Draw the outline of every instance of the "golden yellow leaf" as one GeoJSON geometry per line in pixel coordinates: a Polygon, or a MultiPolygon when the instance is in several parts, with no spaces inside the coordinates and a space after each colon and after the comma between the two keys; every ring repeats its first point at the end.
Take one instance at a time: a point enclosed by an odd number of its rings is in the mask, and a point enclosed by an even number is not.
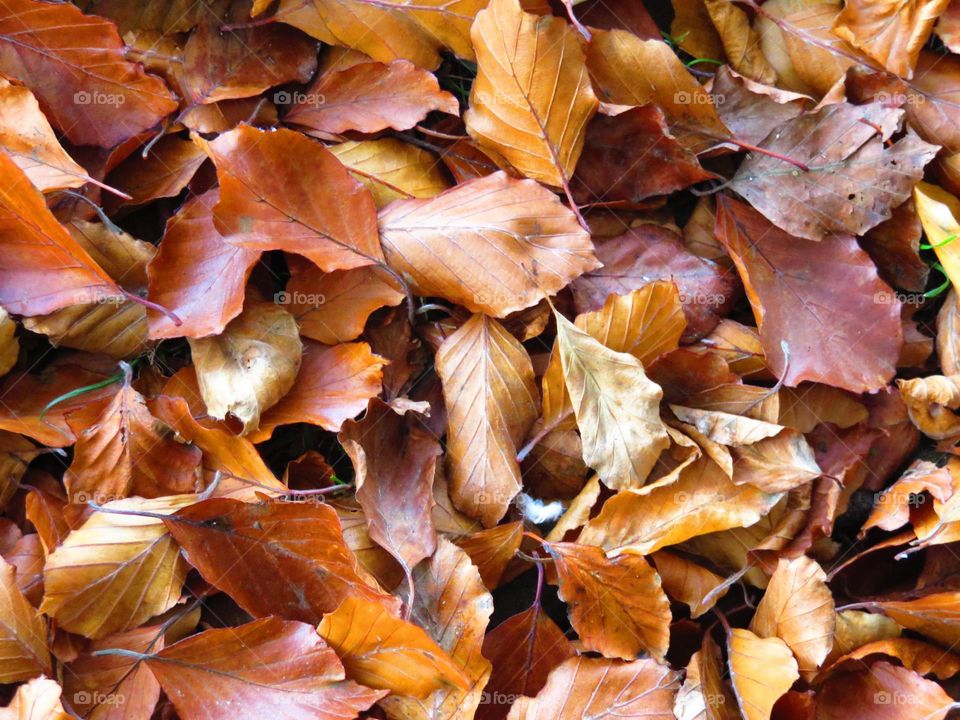
{"type": "Polygon", "coordinates": [[[797,660],[800,672],[807,681],[812,679],[832,648],[836,617],[832,593],[826,584],[826,574],[817,562],[805,556],[792,559],[781,558],[751,623],[750,629],[762,638],[779,637],[789,646],[797,660]]]}
{"type": "Polygon", "coordinates": [[[0,557],[0,682],[11,683],[22,681],[50,671],[51,660],[47,645],[47,623],[22,594],[17,585],[15,568],[0,557]]]}
{"type": "Polygon", "coordinates": [[[453,685],[466,690],[470,685],[465,673],[453,660],[423,629],[392,614],[380,603],[352,596],[344,600],[337,610],[324,616],[317,631],[337,653],[351,679],[369,687],[389,690],[398,695],[422,698],[446,685],[453,685]]]}
{"type": "Polygon", "coordinates": [[[584,145],[586,125],[600,106],[590,83],[578,37],[568,23],[559,18],[539,16],[523,12],[518,0],[492,0],[487,8],[478,14],[470,32],[478,59],[478,71],[471,90],[470,109],[463,115],[467,131],[482,148],[489,148],[504,158],[523,175],[555,187],[565,186],[572,175],[584,145]]]}
{"type": "Polygon", "coordinates": [[[456,507],[489,527],[498,523],[521,486],[520,469],[516,457],[518,447],[538,415],[538,396],[530,359],[525,348],[496,321],[482,314],[476,314],[443,343],[437,354],[436,367],[442,383],[448,416],[448,459],[450,495],[456,507]]]}
{"type": "Polygon", "coordinates": [[[151,500],[132,498],[107,503],[104,511],[95,512],[48,557],[44,572],[44,598],[40,610],[56,619],[61,628],[92,638],[99,638],[138,626],[150,618],[167,610],[178,601],[188,567],[160,518],[131,514],[119,514],[110,510],[170,514],[196,501],[196,495],[180,495],[151,500]]]}
{"type": "Polygon", "coordinates": [[[761,638],[749,630],[735,628],[730,631],[728,639],[728,660],[731,679],[738,703],[745,720],[769,720],[774,704],[793,684],[798,678],[797,664],[789,648],[784,641],[777,637],[761,638]]]}
{"type": "Polygon", "coordinates": [[[356,142],[350,141],[327,147],[356,179],[363,183],[372,193],[379,209],[397,199],[433,197],[449,187],[442,171],[442,162],[428,151],[392,138],[356,142]]]}
{"type": "Polygon", "coordinates": [[[613,488],[638,487],[643,484],[660,454],[669,444],[668,435],[659,414],[659,404],[663,394],[660,387],[648,379],[641,364],[634,356],[609,349],[556,312],[557,340],[564,378],[581,434],[584,462],[597,471],[604,483],[613,488]]]}

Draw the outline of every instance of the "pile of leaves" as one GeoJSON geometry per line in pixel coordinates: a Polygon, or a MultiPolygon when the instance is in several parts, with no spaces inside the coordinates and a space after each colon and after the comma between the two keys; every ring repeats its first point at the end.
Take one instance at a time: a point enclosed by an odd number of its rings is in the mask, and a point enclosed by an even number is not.
{"type": "Polygon", "coordinates": [[[960,71],[960,0],[562,0],[90,0],[74,3],[3,0],[0,20],[0,718],[125,720],[340,719],[942,720],[960,703],[960,300],[960,71]]]}

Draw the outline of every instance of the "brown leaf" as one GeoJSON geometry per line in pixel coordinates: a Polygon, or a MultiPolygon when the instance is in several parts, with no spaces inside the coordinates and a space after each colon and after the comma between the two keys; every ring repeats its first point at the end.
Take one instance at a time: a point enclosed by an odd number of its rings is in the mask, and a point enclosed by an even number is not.
{"type": "Polygon", "coordinates": [[[145,659],[146,664],[156,677],[181,716],[222,720],[235,717],[239,706],[245,712],[262,718],[281,711],[290,719],[347,720],[356,717],[385,694],[345,680],[344,668],[334,653],[309,625],[270,617],[235,627],[208,630],[180,641],[145,659]]]}
{"type": "Polygon", "coordinates": [[[571,284],[577,309],[581,313],[600,309],[609,295],[626,295],[656,280],[673,281],[679,292],[687,322],[684,339],[689,342],[709,333],[717,324],[718,318],[726,313],[734,298],[735,284],[719,266],[710,261],[692,254],[682,244],[675,232],[652,224],[642,224],[615,238],[599,243],[597,247],[597,257],[603,264],[602,268],[589,271],[571,284]]]}
{"type": "Polygon", "coordinates": [[[791,120],[759,144],[764,150],[785,155],[807,166],[808,171],[793,169],[780,158],[758,153],[751,154],[740,167],[730,186],[776,225],[792,235],[813,240],[828,240],[834,232],[860,235],[891,217],[892,209],[907,200],[914,185],[922,178],[924,166],[932,160],[938,149],[910,133],[887,148],[883,144],[899,128],[904,112],[875,102],[858,106],[845,103],[832,104],[817,112],[805,114],[791,120]]]}
{"type": "Polygon", "coordinates": [[[281,400],[293,387],[301,366],[302,347],[296,322],[291,314],[277,304],[248,302],[242,313],[226,326],[222,334],[207,338],[190,338],[189,342],[200,391],[209,414],[215,418],[224,419],[229,415],[239,420],[245,433],[257,430],[262,414],[281,400]]]}
{"type": "Polygon", "coordinates": [[[183,548],[190,563],[212,584],[226,592],[242,607],[254,617],[276,616],[313,623],[318,622],[324,613],[333,612],[346,597],[357,595],[395,611],[399,604],[394,598],[371,586],[358,573],[357,559],[345,544],[336,512],[328,504],[271,502],[245,503],[228,497],[201,501],[186,508],[165,521],[170,533],[183,548]]]}
{"type": "Polygon", "coordinates": [[[449,183],[442,170],[442,162],[428,151],[391,138],[355,142],[346,142],[327,147],[347,167],[351,174],[371,191],[379,210],[395,199],[424,198],[433,197],[449,187],[449,183]]]}
{"type": "Polygon", "coordinates": [[[472,312],[485,312],[498,318],[535,304],[545,296],[554,293],[581,274],[598,267],[589,236],[579,225],[574,215],[550,191],[530,180],[515,180],[500,172],[456,186],[431,199],[396,201],[380,212],[379,220],[383,245],[389,265],[407,280],[413,290],[420,295],[437,295],[462,305],[472,312]]]}
{"type": "Polygon", "coordinates": [[[542,609],[538,601],[532,607],[509,618],[487,633],[483,646],[483,653],[492,663],[493,669],[485,690],[488,701],[481,703],[476,716],[478,720],[503,720],[508,714],[510,700],[523,695],[534,696],[546,685],[549,673],[557,666],[576,655],[574,647],[559,628],[542,609]]]}
{"type": "MultiPolygon", "coordinates": [[[[140,153],[135,153],[111,170],[106,179],[107,184],[131,195],[132,199],[123,202],[129,205],[139,205],[158,198],[175,197],[187,186],[207,157],[203,149],[193,142],[181,138],[176,135],[166,135],[150,148],[149,155],[144,159],[140,153]]],[[[190,197],[185,204],[192,204],[195,200],[190,197]]]]}
{"type": "Polygon", "coordinates": [[[398,413],[378,399],[372,398],[362,421],[348,421],[344,423],[338,439],[354,465],[355,473],[356,498],[368,519],[370,536],[397,559],[408,572],[436,550],[436,534],[431,517],[433,481],[437,459],[442,453],[439,442],[418,421],[413,413],[398,413]]]}
{"type": "Polygon", "coordinates": [[[164,627],[150,625],[91,642],[79,656],[68,664],[64,677],[64,690],[76,711],[92,720],[149,720],[160,697],[160,686],[146,665],[140,664],[130,657],[109,654],[97,655],[98,651],[118,648],[140,653],[162,649],[164,639],[164,627]]]}
{"type": "Polygon", "coordinates": [[[477,569],[485,586],[491,591],[499,585],[502,576],[509,563],[515,558],[516,552],[521,546],[523,527],[522,522],[513,522],[499,525],[454,538],[454,542],[466,552],[477,569]]]}
{"type": "Polygon", "coordinates": [[[366,407],[368,400],[380,392],[384,359],[372,353],[367,343],[348,343],[330,346],[309,341],[304,341],[301,366],[292,387],[282,399],[261,417],[259,431],[250,436],[252,441],[259,442],[269,437],[277,426],[301,422],[318,425],[332,432],[339,431],[344,421],[356,416],[366,407]]]}
{"type": "Polygon", "coordinates": [[[437,110],[455,115],[459,115],[459,104],[454,96],[440,89],[437,79],[430,72],[418,68],[406,60],[396,60],[387,65],[380,63],[361,63],[340,71],[329,71],[320,75],[305,92],[295,95],[296,100],[284,118],[285,122],[303,127],[320,137],[354,131],[370,134],[389,128],[400,131],[412,128],[432,111],[437,110]]]}
{"type": "MultiPolygon", "coordinates": [[[[12,314],[35,315],[49,313],[69,305],[108,301],[121,298],[121,291],[110,277],[56,219],[47,208],[43,197],[6,153],[0,152],[0,173],[6,180],[0,194],[0,305],[12,314]]],[[[0,66],[3,54],[3,18],[0,10],[0,66]]],[[[17,0],[16,4],[27,2],[31,0],[17,0]]],[[[10,12],[11,4],[3,8],[10,12]]]]}
{"type": "Polygon", "coordinates": [[[188,568],[159,516],[170,514],[196,500],[196,495],[179,495],[150,500],[131,498],[106,503],[104,511],[95,511],[81,526],[70,533],[62,544],[48,556],[44,572],[44,597],[41,611],[55,619],[62,628],[95,639],[136,627],[152,617],[169,609],[177,602],[188,568]],[[155,515],[123,514],[110,511],[151,513],[155,515]]]}
{"type": "Polygon", "coordinates": [[[51,660],[47,645],[47,622],[26,599],[16,583],[16,569],[0,558],[0,680],[5,683],[19,682],[50,671],[51,660]]]}
{"type": "Polygon", "coordinates": [[[260,256],[260,250],[228,244],[214,227],[212,210],[219,197],[218,191],[214,190],[187,200],[176,215],[169,219],[159,250],[147,267],[150,299],[175,313],[183,322],[179,327],[166,315],[153,311],[147,313],[150,337],[157,339],[176,337],[203,337],[221,333],[228,323],[241,312],[247,279],[260,256]]]}
{"type": "Polygon", "coordinates": [[[406,720],[468,720],[473,717],[482,698],[482,691],[491,673],[491,665],[481,652],[484,635],[493,607],[493,599],[484,587],[477,571],[463,551],[445,539],[439,539],[437,553],[418,565],[413,574],[413,584],[416,590],[411,619],[423,628],[432,639],[449,654],[466,675],[470,683],[468,689],[449,688],[438,690],[424,699],[391,696],[380,703],[390,717],[406,720]]]}
{"type": "Polygon", "coordinates": [[[382,269],[368,266],[326,273],[310,263],[291,256],[289,260],[291,276],[285,290],[277,296],[296,319],[302,335],[329,345],[334,345],[356,339],[361,334],[370,315],[381,307],[399,305],[406,296],[397,290],[395,281],[382,269]]]}
{"type": "Polygon", "coordinates": [[[494,151],[525,176],[555,187],[566,186],[583,149],[587,124],[599,106],[586,71],[585,60],[576,32],[563,20],[523,12],[519,0],[492,0],[486,9],[478,13],[471,29],[471,38],[477,53],[477,75],[471,88],[470,109],[463,115],[467,131],[480,146],[494,151]]]}
{"type": "Polygon", "coordinates": [[[477,313],[443,343],[436,356],[436,368],[442,382],[448,417],[447,460],[450,473],[450,496],[456,507],[489,527],[495,525],[504,515],[510,503],[521,487],[520,469],[515,453],[538,415],[538,394],[534,381],[533,369],[526,349],[495,320],[477,313]]]}
{"type": "Polygon", "coordinates": [[[337,653],[351,678],[367,686],[392,691],[395,695],[422,698],[448,685],[464,690],[469,688],[470,680],[458,664],[422,629],[391,614],[381,604],[355,596],[348,596],[334,612],[325,615],[318,628],[319,634],[337,653]]]}
{"type": "Polygon", "coordinates": [[[957,591],[944,591],[927,594],[914,599],[902,600],[884,600],[870,604],[904,627],[922,634],[938,643],[949,647],[960,640],[960,608],[957,591]]]}
{"type": "Polygon", "coordinates": [[[280,24],[251,28],[234,28],[226,32],[220,27],[225,24],[243,24],[248,6],[243,2],[230,4],[222,13],[216,5],[200,15],[198,24],[185,43],[182,53],[182,85],[189,104],[209,104],[225,100],[255,96],[273,86],[289,83],[305,83],[313,76],[317,65],[317,44],[292,28],[280,24]]]}
{"type": "Polygon", "coordinates": [[[752,27],[747,13],[732,3],[725,0],[703,0],[710,19],[718,33],[730,66],[752,80],[763,83],[772,84],[776,82],[777,76],[776,72],[762,53],[758,35],[752,27]]]}
{"type": "Polygon", "coordinates": [[[724,124],[741,140],[753,144],[758,144],[772,132],[814,105],[812,99],[803,94],[760,83],[743,76],[727,66],[721,66],[714,77],[710,92],[717,104],[717,111],[724,124]]]}
{"type": "Polygon", "coordinates": [[[584,544],[601,546],[609,553],[633,552],[647,555],[661,548],[679,543],[690,538],[731,528],[745,527],[754,524],[774,506],[781,496],[764,493],[748,485],[736,486],[711,459],[700,459],[684,469],[675,483],[622,490],[605,503],[600,513],[587,523],[578,541],[584,544]]]}
{"type": "Polygon", "coordinates": [[[818,563],[803,555],[793,560],[781,559],[751,622],[750,629],[760,637],[779,637],[789,646],[797,660],[799,671],[805,679],[810,680],[824,661],[832,647],[835,622],[834,600],[826,582],[826,575],[818,563]]]}
{"type": "MultiPolygon", "coordinates": [[[[98,298],[94,301],[63,308],[48,315],[24,318],[23,323],[29,330],[47,335],[54,346],[64,346],[106,355],[118,359],[134,356],[149,349],[146,311],[142,304],[118,298],[98,298]]],[[[105,224],[76,220],[67,228],[73,238],[116,283],[132,294],[141,295],[147,286],[146,265],[157,253],[153,246],[105,224]]]]}
{"type": "Polygon", "coordinates": [[[595,89],[602,100],[621,105],[638,105],[655,104],[665,113],[671,128],[671,132],[683,146],[694,152],[699,152],[722,143],[731,134],[720,119],[710,96],[687,69],[671,47],[661,40],[642,40],[635,35],[621,30],[593,31],[593,38],[587,47],[587,64],[595,89]]]}
{"type": "Polygon", "coordinates": [[[600,717],[613,714],[626,720],[674,720],[673,703],[679,684],[679,675],[668,668],[647,658],[627,663],[613,660],[590,658],[581,656],[569,659],[551,672],[546,684],[535,698],[522,697],[515,702],[508,716],[509,720],[581,720],[586,717],[600,717]]]}
{"type": "Polygon", "coordinates": [[[734,628],[729,632],[727,648],[731,680],[741,712],[746,720],[769,720],[774,704],[793,684],[798,678],[797,664],[788,646],[779,637],[761,638],[749,630],[734,628]]]}
{"type": "Polygon", "coordinates": [[[303,255],[327,271],[382,263],[383,257],[377,235],[374,203],[370,192],[351,176],[339,161],[319,143],[291,130],[262,131],[248,126],[241,126],[203,145],[216,165],[220,184],[220,200],[213,209],[215,227],[231,244],[262,250],[279,249],[303,255]]]}
{"type": "Polygon", "coordinates": [[[876,662],[865,672],[848,673],[839,675],[825,683],[818,694],[817,705],[817,718],[825,720],[887,720],[908,717],[929,720],[943,720],[953,706],[953,701],[938,684],[923,678],[916,672],[884,662],[876,662]]]}
{"type": "Polygon", "coordinates": [[[559,598],[569,605],[570,620],[585,649],[599,652],[605,656],[631,660],[644,651],[661,661],[668,650],[671,618],[669,601],[661,588],[660,576],[642,556],[626,553],[609,560],[601,549],[594,546],[572,543],[550,543],[546,548],[554,560],[559,583],[559,598]]]}
{"type": "Polygon", "coordinates": [[[698,618],[706,612],[721,598],[725,595],[728,589],[725,578],[690,560],[682,555],[661,550],[653,553],[650,557],[661,579],[663,588],[668,596],[689,606],[691,618],[698,618]]]}
{"type": "Polygon", "coordinates": [[[82,187],[90,179],[85,170],[72,159],[59,143],[53,130],[32,92],[25,87],[12,83],[5,78],[0,78],[0,146],[26,175],[34,186],[42,192],[61,189],[82,187]]]}
{"type": "Polygon", "coordinates": [[[110,147],[153,126],[177,107],[163,80],[145,73],[140,66],[123,60],[124,45],[115,26],[109,20],[85,15],[73,5],[47,3],[36,0],[11,0],[0,10],[0,71],[25,82],[35,93],[42,109],[73,143],[110,147]]]}
{"type": "Polygon", "coordinates": [[[757,319],[767,363],[785,384],[795,387],[804,380],[821,382],[857,393],[879,389],[893,378],[902,337],[899,306],[889,287],[879,279],[872,263],[850,235],[831,235],[814,244],[796,238],[776,228],[755,211],[733,199],[719,199],[717,233],[735,261],[757,319]],[[838,289],[842,288],[842,304],[835,301],[838,289]],[[825,326],[832,328],[828,336],[822,332],[825,326]]]}
{"type": "Polygon", "coordinates": [[[91,499],[100,504],[134,495],[149,498],[194,491],[198,479],[197,472],[202,453],[197,447],[176,441],[172,430],[151,414],[142,395],[132,387],[130,372],[128,367],[127,374],[119,389],[109,403],[103,406],[95,405],[71,413],[67,420],[77,437],[73,458],[64,478],[72,502],[84,503],[91,499]]]}
{"type": "Polygon", "coordinates": [[[632,108],[615,116],[599,115],[592,120],[586,130],[583,159],[579,164],[571,182],[574,199],[583,204],[615,202],[631,205],[656,195],[665,195],[716,176],[701,167],[695,155],[683,147],[669,134],[664,114],[655,104],[632,108]]]}
{"type": "Polygon", "coordinates": [[[835,34],[867,54],[885,66],[888,71],[908,79],[912,77],[921,49],[926,42],[938,17],[946,7],[950,0],[885,0],[881,2],[865,2],[861,0],[854,0],[845,4],[843,11],[837,16],[832,29],[835,34]]]}

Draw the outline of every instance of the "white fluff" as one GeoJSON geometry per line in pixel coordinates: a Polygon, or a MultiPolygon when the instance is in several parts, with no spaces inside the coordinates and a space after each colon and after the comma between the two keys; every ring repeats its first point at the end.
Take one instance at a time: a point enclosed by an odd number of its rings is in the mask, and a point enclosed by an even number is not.
{"type": "Polygon", "coordinates": [[[524,518],[533,523],[539,525],[546,523],[553,522],[559,519],[565,510],[563,503],[557,500],[546,502],[530,496],[525,493],[520,493],[517,497],[517,504],[524,518]]]}

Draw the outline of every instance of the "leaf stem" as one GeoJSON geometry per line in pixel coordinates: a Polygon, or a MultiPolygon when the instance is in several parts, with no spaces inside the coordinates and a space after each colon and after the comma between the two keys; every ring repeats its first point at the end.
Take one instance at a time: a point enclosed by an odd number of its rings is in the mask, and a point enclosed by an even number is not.
{"type": "Polygon", "coordinates": [[[754,152],[772,157],[788,163],[805,172],[810,172],[810,167],[804,163],[772,150],[766,149],[731,137],[728,141],[737,146],[747,151],[754,152]]]}

